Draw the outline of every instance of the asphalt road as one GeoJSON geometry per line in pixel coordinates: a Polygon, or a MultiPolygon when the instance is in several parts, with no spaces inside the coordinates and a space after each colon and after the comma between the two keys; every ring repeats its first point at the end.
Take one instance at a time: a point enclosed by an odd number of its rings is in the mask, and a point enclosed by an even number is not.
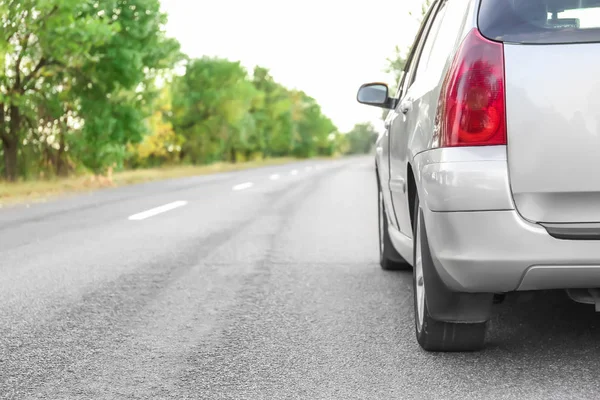
{"type": "Polygon", "coordinates": [[[420,350],[414,338],[411,273],[383,272],[377,265],[376,189],[372,158],[355,158],[333,161],[317,161],[202,177],[195,177],[108,190],[47,203],[0,210],[0,399],[414,399],[593,398],[600,395],[600,318],[591,307],[570,302],[562,292],[539,293],[534,296],[511,296],[495,310],[485,351],[473,354],[429,354],[420,350]],[[170,210],[157,214],[144,212],[166,204],[170,210]]]}

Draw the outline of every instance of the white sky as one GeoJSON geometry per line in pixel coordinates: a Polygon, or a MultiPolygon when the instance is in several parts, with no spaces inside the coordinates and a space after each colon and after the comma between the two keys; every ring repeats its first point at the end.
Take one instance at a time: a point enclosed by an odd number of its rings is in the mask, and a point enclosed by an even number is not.
{"type": "Polygon", "coordinates": [[[410,46],[418,26],[416,18],[420,11],[421,0],[306,0],[295,2],[283,0],[162,0],[163,10],[169,14],[168,34],[180,41],[183,51],[191,57],[217,56],[241,62],[249,71],[257,64],[268,68],[276,80],[288,87],[302,90],[319,101],[325,114],[330,117],[342,132],[349,131],[356,122],[373,121],[379,129],[380,109],[360,105],[355,101],[357,88],[363,83],[373,81],[393,81],[384,71],[386,57],[392,56],[395,45],[410,46]]]}

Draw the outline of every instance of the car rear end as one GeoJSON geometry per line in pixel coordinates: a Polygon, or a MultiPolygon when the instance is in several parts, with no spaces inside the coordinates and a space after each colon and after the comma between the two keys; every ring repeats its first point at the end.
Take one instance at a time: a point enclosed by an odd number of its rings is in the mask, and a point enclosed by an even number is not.
{"type": "Polygon", "coordinates": [[[418,154],[414,160],[423,192],[420,196],[426,206],[425,218],[433,260],[440,276],[448,287],[458,292],[506,292],[520,290],[600,287],[600,0],[480,0],[475,26],[466,35],[446,74],[436,112],[436,127],[432,149],[418,154]]]}

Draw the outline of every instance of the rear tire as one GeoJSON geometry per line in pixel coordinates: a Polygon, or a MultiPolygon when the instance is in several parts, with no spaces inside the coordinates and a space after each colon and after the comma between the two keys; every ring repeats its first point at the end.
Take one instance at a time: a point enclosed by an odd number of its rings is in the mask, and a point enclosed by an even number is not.
{"type": "MultiPolygon", "coordinates": [[[[424,222],[418,196],[415,200],[414,221],[414,266],[413,283],[416,336],[419,344],[425,351],[441,352],[476,351],[484,348],[486,323],[459,323],[439,321],[435,319],[430,315],[427,303],[427,289],[431,290],[433,285],[424,279],[423,269],[428,268],[435,268],[430,261],[431,260],[424,222]]],[[[427,275],[439,280],[436,273],[427,275]]],[[[435,293],[436,296],[443,296],[444,294],[435,293]]]]}
{"type": "Polygon", "coordinates": [[[388,219],[383,198],[382,189],[378,178],[378,217],[379,239],[379,243],[380,265],[383,270],[407,270],[411,268],[410,264],[399,254],[393,246],[389,233],[388,219]]]}

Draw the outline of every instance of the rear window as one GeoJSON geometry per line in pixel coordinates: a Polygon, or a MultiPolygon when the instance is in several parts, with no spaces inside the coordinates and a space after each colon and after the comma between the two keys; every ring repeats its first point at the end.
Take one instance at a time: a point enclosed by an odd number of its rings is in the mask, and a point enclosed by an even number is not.
{"type": "Polygon", "coordinates": [[[479,15],[479,29],[484,36],[492,40],[528,44],[548,44],[600,42],[600,0],[481,0],[479,15]]]}

